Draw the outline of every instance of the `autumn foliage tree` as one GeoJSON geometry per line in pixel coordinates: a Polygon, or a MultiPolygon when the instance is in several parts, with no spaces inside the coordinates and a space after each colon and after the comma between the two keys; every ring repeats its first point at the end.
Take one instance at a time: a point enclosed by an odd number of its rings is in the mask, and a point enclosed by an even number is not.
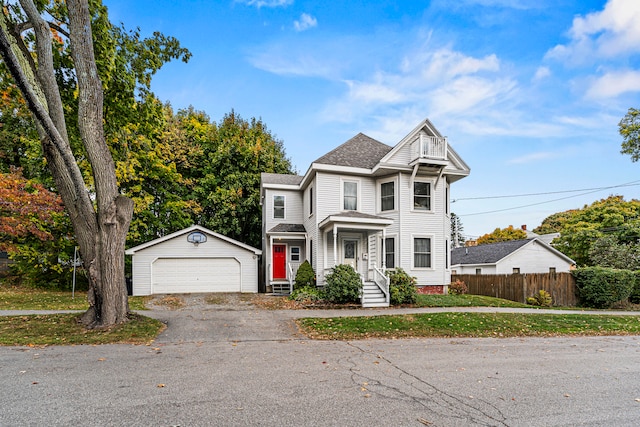
{"type": "Polygon", "coordinates": [[[519,240],[527,238],[527,234],[523,230],[515,228],[511,225],[506,228],[502,229],[496,228],[493,232],[485,234],[477,239],[477,245],[485,244],[502,242],[504,241],[519,240]]]}
{"type": "Polygon", "coordinates": [[[13,168],[9,173],[0,173],[0,251],[7,251],[13,261],[14,279],[22,281],[38,278],[41,285],[49,287],[62,287],[66,284],[59,282],[64,276],[63,265],[70,265],[70,261],[60,264],[60,260],[69,261],[73,253],[74,242],[70,233],[69,220],[59,195],[49,190],[34,180],[26,179],[22,174],[22,170],[13,168]]]}

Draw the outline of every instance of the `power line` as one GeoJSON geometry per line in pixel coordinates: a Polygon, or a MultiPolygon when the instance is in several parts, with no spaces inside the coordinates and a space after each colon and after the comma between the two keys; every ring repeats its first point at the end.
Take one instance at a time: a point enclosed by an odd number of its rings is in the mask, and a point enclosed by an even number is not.
{"type": "Polygon", "coordinates": [[[627,183],[611,186],[594,188],[582,189],[570,190],[556,191],[533,193],[510,195],[486,196],[473,197],[459,198],[452,200],[451,203],[459,201],[472,200],[482,200],[489,199],[510,198],[523,197],[534,196],[547,195],[567,193],[571,193],[587,191],[592,192],[623,187],[627,187],[640,185],[640,180],[627,183]]]}
{"type": "Polygon", "coordinates": [[[502,196],[491,196],[472,198],[456,199],[459,200],[466,200],[489,199],[515,197],[520,197],[538,195],[546,195],[564,193],[581,191],[585,191],[585,192],[578,194],[530,204],[513,207],[494,210],[467,214],[457,214],[458,216],[463,217],[473,216],[508,211],[545,204],[582,196],[609,189],[616,188],[634,186],[640,185],[640,180],[613,186],[579,190],[570,190],[554,192],[534,193],[518,195],[502,196]]]}

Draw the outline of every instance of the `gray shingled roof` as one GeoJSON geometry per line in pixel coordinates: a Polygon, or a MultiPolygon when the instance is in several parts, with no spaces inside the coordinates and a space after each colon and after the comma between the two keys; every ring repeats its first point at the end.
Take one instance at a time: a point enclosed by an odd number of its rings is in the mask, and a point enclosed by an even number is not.
{"type": "Polygon", "coordinates": [[[316,160],[314,163],[361,168],[371,169],[393,148],[361,133],[355,136],[338,147],[316,160]]]}
{"type": "Polygon", "coordinates": [[[261,180],[263,184],[270,184],[293,185],[297,185],[301,183],[304,177],[299,175],[280,174],[270,173],[261,173],[261,180]]]}
{"type": "Polygon", "coordinates": [[[281,233],[285,232],[302,233],[306,232],[306,230],[303,224],[286,224],[280,223],[275,226],[268,231],[271,233],[281,233]]]}
{"type": "Polygon", "coordinates": [[[451,265],[478,264],[493,264],[504,258],[514,252],[534,239],[523,239],[475,246],[456,248],[451,251],[451,265]]]}

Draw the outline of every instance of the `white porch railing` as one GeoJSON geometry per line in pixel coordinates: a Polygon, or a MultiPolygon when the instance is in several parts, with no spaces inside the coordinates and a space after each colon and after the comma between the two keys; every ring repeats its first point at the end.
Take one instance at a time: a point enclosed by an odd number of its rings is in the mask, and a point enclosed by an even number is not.
{"type": "Polygon", "coordinates": [[[385,299],[387,303],[390,303],[390,296],[389,287],[390,281],[389,277],[385,275],[383,271],[373,264],[373,281],[385,295],[385,299]]]}
{"type": "Polygon", "coordinates": [[[293,290],[293,283],[295,278],[294,277],[293,272],[293,268],[291,263],[288,263],[288,267],[289,275],[288,273],[289,289],[289,293],[290,295],[293,290]]]}
{"type": "Polygon", "coordinates": [[[412,144],[413,161],[419,158],[443,160],[447,160],[447,139],[443,137],[438,137],[421,134],[412,144]]]}

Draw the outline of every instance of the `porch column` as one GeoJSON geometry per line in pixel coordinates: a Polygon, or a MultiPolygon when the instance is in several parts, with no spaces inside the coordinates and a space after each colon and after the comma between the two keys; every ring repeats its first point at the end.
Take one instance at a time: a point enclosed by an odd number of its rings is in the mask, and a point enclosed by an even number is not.
{"type": "Polygon", "coordinates": [[[337,258],[337,238],[338,230],[336,225],[334,225],[333,228],[333,256],[334,260],[333,265],[334,267],[338,265],[337,258]]]}
{"type": "Polygon", "coordinates": [[[384,272],[386,265],[386,242],[385,240],[386,236],[386,232],[384,227],[382,230],[382,242],[381,246],[382,250],[381,257],[381,268],[384,272]]]}
{"type": "Polygon", "coordinates": [[[273,260],[272,261],[273,241],[273,236],[269,236],[269,247],[266,255],[269,262],[267,268],[267,276],[269,276],[265,279],[269,282],[273,280],[272,264],[273,260]]]}

